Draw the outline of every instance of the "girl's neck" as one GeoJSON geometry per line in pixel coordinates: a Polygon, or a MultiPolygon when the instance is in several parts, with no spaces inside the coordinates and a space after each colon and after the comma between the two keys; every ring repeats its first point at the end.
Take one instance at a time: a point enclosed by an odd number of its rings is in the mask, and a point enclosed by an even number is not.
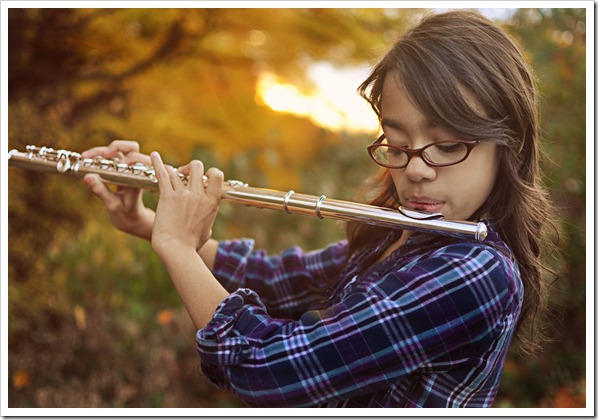
{"type": "Polygon", "coordinates": [[[391,255],[395,251],[403,245],[411,235],[413,232],[404,229],[399,239],[392,243],[380,256],[377,260],[376,263],[383,261],[391,255]]]}

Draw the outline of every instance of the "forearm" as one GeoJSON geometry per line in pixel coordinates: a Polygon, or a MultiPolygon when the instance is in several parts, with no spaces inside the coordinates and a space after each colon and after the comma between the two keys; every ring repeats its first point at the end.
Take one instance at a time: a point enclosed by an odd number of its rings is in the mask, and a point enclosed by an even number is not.
{"type": "Polygon", "coordinates": [[[209,239],[200,249],[198,253],[201,258],[210,271],[213,271],[219,245],[218,241],[213,239],[209,239]]]}
{"type": "Polygon", "coordinates": [[[155,249],[167,270],[175,287],[183,302],[196,328],[201,329],[211,320],[218,305],[228,294],[212,274],[209,268],[196,251],[191,248],[172,245],[155,249]]]}

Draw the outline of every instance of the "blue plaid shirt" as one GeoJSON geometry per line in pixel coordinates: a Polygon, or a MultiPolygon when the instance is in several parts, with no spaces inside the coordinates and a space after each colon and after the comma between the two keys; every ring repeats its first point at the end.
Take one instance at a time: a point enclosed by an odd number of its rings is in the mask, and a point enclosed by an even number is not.
{"type": "Polygon", "coordinates": [[[268,256],[262,251],[254,251],[251,239],[221,242],[213,273],[231,294],[221,303],[211,322],[196,335],[203,373],[217,386],[228,388],[249,405],[265,407],[489,407],[497,392],[506,354],[521,308],[523,289],[516,263],[508,255],[508,248],[492,231],[484,243],[458,242],[418,251],[416,235],[384,261],[364,270],[359,269],[359,258],[347,259],[347,241],[336,242],[322,250],[305,253],[296,247],[276,256],[268,256]],[[327,300],[321,296],[332,283],[327,300]]]}

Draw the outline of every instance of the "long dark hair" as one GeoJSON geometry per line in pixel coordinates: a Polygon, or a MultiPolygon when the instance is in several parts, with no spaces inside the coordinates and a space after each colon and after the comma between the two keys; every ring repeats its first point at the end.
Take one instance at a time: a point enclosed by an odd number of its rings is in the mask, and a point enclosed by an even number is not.
{"type": "MultiPolygon", "coordinates": [[[[544,227],[555,216],[545,190],[539,183],[539,122],[535,76],[516,43],[498,26],[474,11],[458,10],[443,13],[426,15],[417,26],[402,35],[359,88],[359,92],[371,105],[377,115],[381,115],[381,100],[383,83],[390,72],[397,74],[415,106],[436,125],[468,137],[490,139],[497,142],[500,161],[498,177],[492,193],[471,219],[478,219],[482,214],[490,216],[494,227],[509,247],[519,265],[524,289],[524,300],[517,331],[526,349],[534,350],[534,342],[520,335],[522,323],[533,317],[543,300],[544,290],[540,257],[544,236],[544,227]],[[465,92],[484,108],[483,116],[465,96],[465,92]]],[[[370,245],[386,234],[383,229],[365,225],[349,224],[347,230],[351,254],[370,245]]],[[[378,193],[370,202],[377,206],[397,207],[398,199],[389,171],[385,171],[374,180],[378,185],[378,193]]]]}

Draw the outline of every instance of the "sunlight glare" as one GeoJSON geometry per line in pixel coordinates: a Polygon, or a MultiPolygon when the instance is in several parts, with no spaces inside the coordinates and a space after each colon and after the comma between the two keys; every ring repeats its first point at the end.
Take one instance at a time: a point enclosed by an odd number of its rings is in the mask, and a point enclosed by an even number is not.
{"type": "Polygon", "coordinates": [[[278,83],[272,75],[266,75],[259,80],[258,85],[258,92],[265,103],[272,109],[279,112],[288,112],[303,116],[309,113],[308,97],[300,94],[297,88],[290,84],[278,83]]]}
{"type": "Polygon", "coordinates": [[[338,70],[326,63],[317,63],[310,67],[308,74],[317,87],[317,92],[312,94],[303,93],[294,85],[281,82],[273,73],[264,73],[260,78],[257,85],[257,94],[266,105],[277,112],[286,112],[295,115],[308,117],[317,125],[336,131],[343,130],[354,132],[372,132],[378,129],[378,120],[366,101],[356,93],[356,88],[366,76],[358,69],[338,70]]]}

